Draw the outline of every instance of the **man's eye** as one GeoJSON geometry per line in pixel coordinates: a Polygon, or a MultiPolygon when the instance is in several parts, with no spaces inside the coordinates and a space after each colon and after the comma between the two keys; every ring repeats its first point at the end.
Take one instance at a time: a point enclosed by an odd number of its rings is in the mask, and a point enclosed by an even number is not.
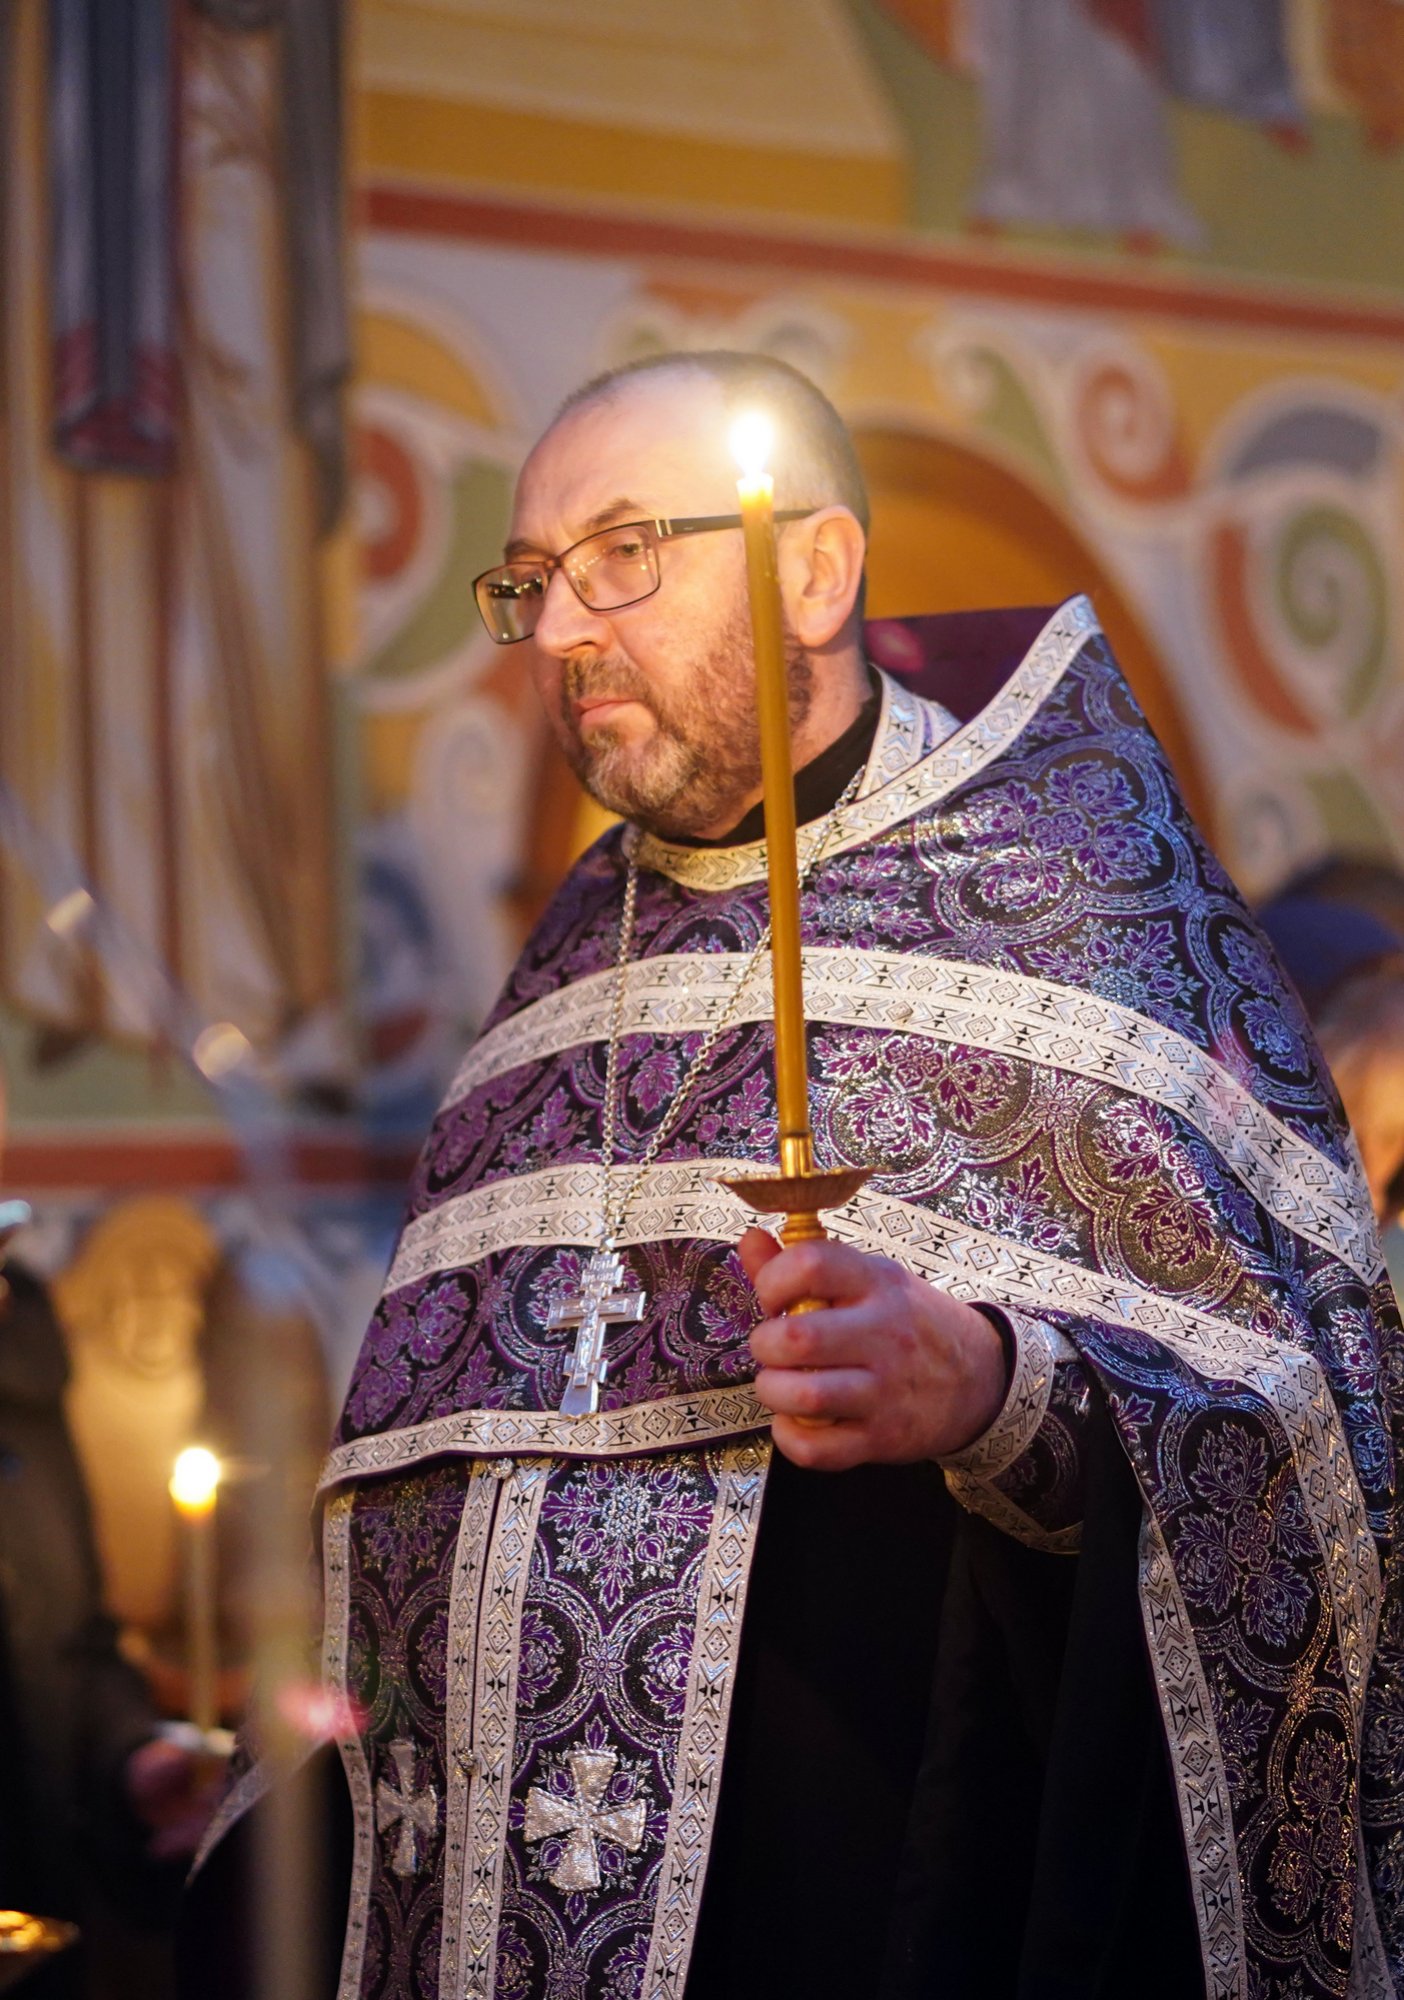
{"type": "Polygon", "coordinates": [[[645,545],[641,537],[635,536],[613,538],[605,548],[604,555],[607,560],[631,563],[639,561],[643,556],[645,545]]]}
{"type": "Polygon", "coordinates": [[[490,594],[494,599],[514,601],[529,596],[541,596],[543,589],[543,576],[539,573],[529,577],[500,579],[489,585],[490,594]]]}

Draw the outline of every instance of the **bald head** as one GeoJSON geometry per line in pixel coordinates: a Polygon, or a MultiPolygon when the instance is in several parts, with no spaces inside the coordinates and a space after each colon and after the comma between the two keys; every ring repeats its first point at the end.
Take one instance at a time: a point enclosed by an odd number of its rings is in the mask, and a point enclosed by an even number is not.
{"type": "Polygon", "coordinates": [[[556,421],[589,404],[617,399],[639,389],[670,388],[685,393],[690,382],[719,401],[723,417],[722,439],[734,416],[760,407],[771,417],[776,429],[775,474],[777,507],[788,508],[847,507],[866,532],[869,524],[869,504],[864,478],[849,434],[839,414],[813,382],[789,364],[758,352],[718,350],[650,356],[601,374],[574,391],[561,406],[556,421]]]}

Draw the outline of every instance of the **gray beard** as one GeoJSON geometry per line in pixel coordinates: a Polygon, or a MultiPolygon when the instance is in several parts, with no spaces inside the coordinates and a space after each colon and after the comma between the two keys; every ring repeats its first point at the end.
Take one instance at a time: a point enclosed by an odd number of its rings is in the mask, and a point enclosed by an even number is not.
{"type": "MultiPolygon", "coordinates": [[[[761,785],[760,745],[749,617],[744,610],[728,619],[709,655],[688,680],[689,694],[673,708],[664,708],[648,678],[628,662],[600,660],[567,664],[560,736],[566,756],[582,785],[601,806],[662,837],[697,836],[704,828],[735,824],[761,785]],[[631,746],[603,728],[584,740],[568,703],[595,689],[638,701],[655,718],[656,732],[646,747],[631,746]]],[[[786,647],[791,731],[802,725],[812,706],[814,670],[810,655],[787,630],[786,647]]]]}

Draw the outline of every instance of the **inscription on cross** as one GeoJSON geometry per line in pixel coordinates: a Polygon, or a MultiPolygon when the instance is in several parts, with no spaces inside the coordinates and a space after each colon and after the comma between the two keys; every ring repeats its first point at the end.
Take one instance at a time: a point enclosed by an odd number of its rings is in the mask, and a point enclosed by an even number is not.
{"type": "Polygon", "coordinates": [[[398,1781],[398,1790],[382,1777],[376,1787],[376,1826],[382,1832],[398,1830],[390,1866],[396,1874],[406,1879],[418,1872],[438,1827],[438,1796],[432,1785],[419,1792],[415,1790],[415,1751],[410,1741],[398,1740],[389,1745],[398,1781]]]}
{"type": "Polygon", "coordinates": [[[621,1289],[627,1274],[623,1258],[609,1247],[594,1251],[586,1264],[578,1286],[551,1309],[546,1325],[552,1330],[574,1327],[578,1329],[567,1382],[560,1406],[562,1413],[573,1415],[596,1413],[608,1366],[603,1348],[608,1324],[640,1320],[646,1310],[647,1298],[643,1290],[628,1292],[621,1289]]]}

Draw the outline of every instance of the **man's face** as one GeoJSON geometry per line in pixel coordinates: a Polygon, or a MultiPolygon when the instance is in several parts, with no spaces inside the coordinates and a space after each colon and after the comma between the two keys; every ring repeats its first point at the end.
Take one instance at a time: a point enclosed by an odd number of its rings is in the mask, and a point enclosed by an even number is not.
{"type": "MultiPolygon", "coordinates": [[[[599,803],[662,834],[707,835],[726,832],[760,789],[760,757],[743,542],[739,529],[665,541],[659,549],[661,588],[639,603],[605,613],[582,604],[561,572],[552,575],[536,634],[524,643],[548,718],[575,772],[599,803]]],[[[519,479],[508,550],[511,556],[557,554],[598,528],[632,520],[731,513],[737,510],[735,475],[726,452],[727,419],[720,390],[704,378],[683,374],[645,378],[568,414],[536,446],[519,479]]],[[[802,724],[812,695],[812,668],[806,653],[790,640],[791,725],[802,724]]]]}

